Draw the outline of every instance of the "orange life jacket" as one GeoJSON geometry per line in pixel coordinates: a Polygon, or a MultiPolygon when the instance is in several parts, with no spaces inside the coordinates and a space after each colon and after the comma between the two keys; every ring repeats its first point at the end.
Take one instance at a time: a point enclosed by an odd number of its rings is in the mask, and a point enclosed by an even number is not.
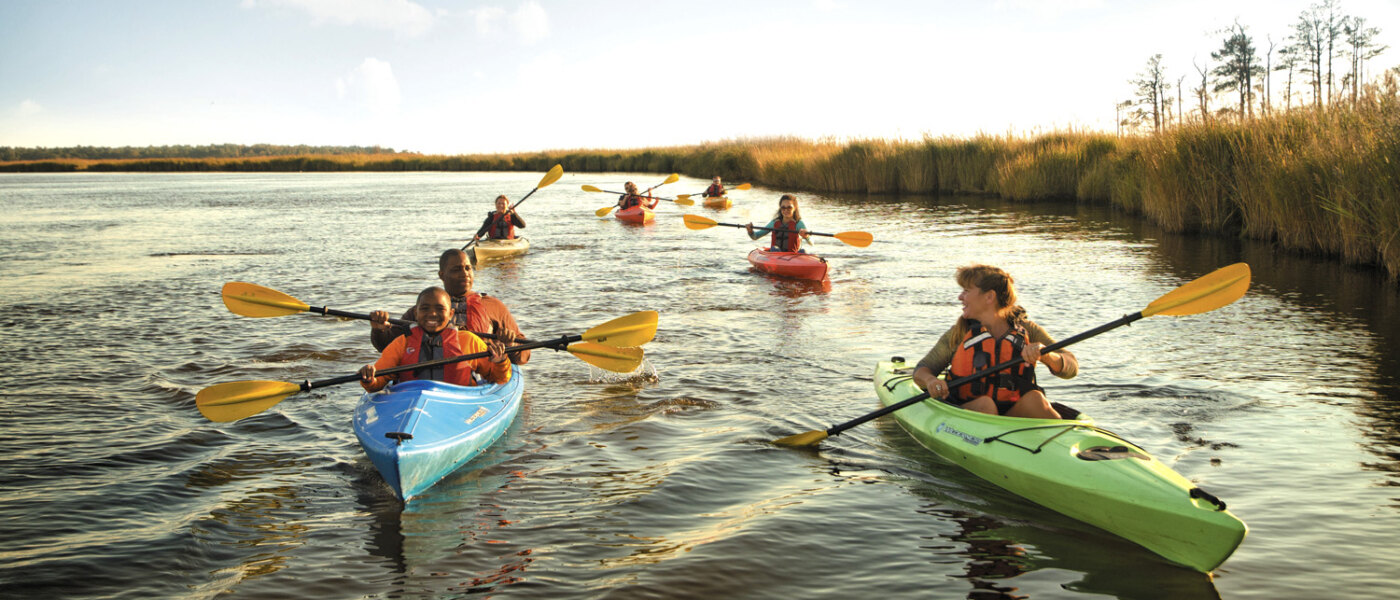
{"type": "MultiPolygon", "coordinates": [[[[411,329],[406,341],[403,354],[397,366],[406,366],[437,359],[463,355],[457,329],[447,326],[437,337],[436,344],[430,342],[422,329],[415,325],[411,329]]],[[[399,382],[417,379],[424,379],[466,386],[473,385],[472,368],[464,361],[399,373],[395,376],[399,382]]]]}
{"type": "Polygon", "coordinates": [[[801,242],[801,238],[798,234],[797,224],[796,220],[785,225],[776,219],[772,224],[772,235],[770,245],[770,250],[785,252],[797,252],[800,248],[801,242]]]}
{"type": "MultiPolygon", "coordinates": [[[[998,340],[977,321],[970,321],[968,332],[955,352],[949,368],[949,380],[967,376],[986,368],[1012,360],[1021,355],[1022,349],[1029,339],[1025,328],[1018,323],[1002,338],[998,340]]],[[[1023,363],[960,386],[953,391],[959,400],[968,401],[984,396],[990,396],[993,400],[1014,402],[1019,399],[1022,393],[1036,388],[1034,366],[1023,363]]]]}
{"type": "Polygon", "coordinates": [[[488,230],[488,236],[493,239],[515,239],[514,230],[513,217],[504,217],[497,211],[490,212],[491,223],[488,230]]]}
{"type": "Polygon", "coordinates": [[[636,206],[642,205],[642,198],[640,195],[624,194],[620,198],[621,202],[620,209],[624,210],[636,206]]]}
{"type": "Polygon", "coordinates": [[[724,196],[725,192],[724,187],[719,184],[711,184],[702,195],[705,197],[717,197],[724,196]]]}

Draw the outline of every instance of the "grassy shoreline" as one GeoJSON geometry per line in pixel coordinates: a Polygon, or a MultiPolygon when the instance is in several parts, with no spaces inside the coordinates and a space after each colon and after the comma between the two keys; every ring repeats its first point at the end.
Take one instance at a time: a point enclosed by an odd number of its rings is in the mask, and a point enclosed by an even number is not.
{"type": "Polygon", "coordinates": [[[1285,248],[1337,257],[1346,263],[1381,266],[1393,280],[1400,277],[1400,92],[1393,77],[1351,107],[1333,106],[1327,110],[1299,109],[1254,120],[1188,124],[1153,135],[1124,137],[1084,132],[1060,132],[1026,138],[982,135],[970,139],[926,138],[920,141],[865,140],[842,142],[781,138],[726,141],[689,146],[628,150],[565,150],[530,153],[450,156],[383,154],[193,159],[59,160],[0,163],[0,172],[155,171],[544,171],[557,162],[572,172],[679,172],[702,179],[718,173],[729,181],[749,181],[782,190],[869,193],[991,193],[1013,200],[1053,200],[1107,203],[1143,215],[1173,232],[1202,232],[1272,241],[1285,248]]]}

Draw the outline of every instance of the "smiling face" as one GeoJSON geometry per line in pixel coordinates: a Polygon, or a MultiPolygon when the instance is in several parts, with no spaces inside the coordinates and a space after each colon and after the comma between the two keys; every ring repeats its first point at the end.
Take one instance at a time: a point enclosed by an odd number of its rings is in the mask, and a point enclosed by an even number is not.
{"type": "Polygon", "coordinates": [[[466,255],[460,252],[453,252],[442,258],[439,276],[445,289],[453,297],[460,297],[471,292],[474,281],[474,270],[468,262],[466,255]]]}
{"type": "Polygon", "coordinates": [[[430,288],[420,293],[415,310],[415,319],[421,328],[428,333],[439,333],[452,322],[453,314],[450,299],[446,291],[439,288],[430,288]]]}
{"type": "Polygon", "coordinates": [[[795,209],[795,201],[785,198],[780,201],[779,214],[785,219],[792,219],[795,209]]]}
{"type": "Polygon", "coordinates": [[[495,201],[495,208],[498,213],[504,213],[509,206],[509,200],[504,196],[499,196],[495,201]]]}
{"type": "Polygon", "coordinates": [[[977,320],[981,322],[988,322],[996,317],[998,309],[996,292],[991,290],[981,290],[976,285],[964,287],[958,298],[963,305],[962,318],[977,320]]]}

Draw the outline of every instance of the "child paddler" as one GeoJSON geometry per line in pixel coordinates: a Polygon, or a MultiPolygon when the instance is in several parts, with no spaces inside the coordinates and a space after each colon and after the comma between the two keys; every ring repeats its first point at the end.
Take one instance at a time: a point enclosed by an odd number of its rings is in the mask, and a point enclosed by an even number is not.
{"type": "Polygon", "coordinates": [[[482,239],[500,239],[504,240],[515,239],[515,227],[525,228],[526,224],[516,211],[510,206],[509,199],[504,195],[500,195],[495,200],[495,210],[488,213],[486,218],[482,225],[473,237],[473,241],[478,241],[482,239]]]}
{"type": "Polygon", "coordinates": [[[622,210],[637,206],[641,206],[648,209],[655,209],[659,203],[658,199],[648,196],[653,188],[648,188],[645,194],[638,192],[638,188],[634,182],[626,182],[624,186],[625,193],[620,195],[617,206],[622,210]]]}
{"type": "Polygon", "coordinates": [[[379,391],[389,383],[417,379],[439,381],[451,384],[468,386],[477,384],[473,374],[478,374],[484,382],[500,384],[509,381],[511,374],[510,362],[504,352],[504,344],[498,340],[484,342],[471,332],[458,330],[452,326],[453,309],[450,296],[443,288],[429,287],[418,295],[415,311],[418,321],[407,334],[395,338],[383,351],[379,360],[360,369],[361,385],[369,392],[379,391]],[[385,376],[375,376],[379,370],[489,351],[490,357],[473,359],[385,376]]]}
{"type": "MultiPolygon", "coordinates": [[[[474,270],[465,253],[457,249],[450,249],[440,254],[438,275],[450,297],[453,310],[452,323],[459,329],[497,335],[509,346],[516,338],[524,336],[506,305],[497,298],[473,292],[474,270]]],[[[377,350],[383,350],[394,338],[409,333],[407,328],[390,324],[388,311],[371,311],[371,340],[377,350]]],[[[522,365],[528,363],[531,354],[528,350],[512,354],[512,363],[522,365]]],[[[405,320],[416,320],[415,308],[410,307],[401,318],[405,320]]]]}
{"type": "Polygon", "coordinates": [[[722,184],[720,176],[714,176],[711,185],[703,192],[702,197],[706,198],[715,197],[721,197],[725,195],[725,190],[722,184]]]}
{"type": "Polygon", "coordinates": [[[748,223],[746,229],[751,239],[756,239],[771,231],[770,251],[781,252],[806,252],[800,248],[803,239],[810,239],[808,231],[802,220],[797,198],[789,194],[784,194],[780,199],[779,208],[774,217],[763,229],[756,232],[753,223],[748,223]]]}

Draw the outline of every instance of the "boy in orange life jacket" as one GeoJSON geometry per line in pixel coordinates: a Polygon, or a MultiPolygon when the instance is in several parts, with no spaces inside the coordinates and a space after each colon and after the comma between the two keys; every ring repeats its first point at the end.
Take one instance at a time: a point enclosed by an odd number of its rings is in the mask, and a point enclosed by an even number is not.
{"type": "Polygon", "coordinates": [[[958,297],[963,305],[962,316],[917,365],[913,378],[914,384],[928,391],[933,398],[947,398],[946,402],[983,413],[1023,417],[1060,419],[1060,415],[1050,404],[1043,391],[1035,382],[1035,364],[1042,361],[1056,377],[1067,379],[1077,375],[1078,364],[1075,356],[1063,349],[1042,355],[1039,349],[1055,342],[1043,328],[1026,318],[1025,310],[1017,304],[1014,282],[1009,274],[999,268],[983,265],[972,265],[957,269],[956,279],[963,290],[958,297]],[[1025,361],[1021,364],[989,375],[953,390],[948,389],[947,382],[1013,359],[1018,355],[1025,361]],[[945,369],[949,371],[947,381],[936,376],[945,369]]]}
{"type": "Polygon", "coordinates": [[[484,236],[488,239],[512,239],[516,237],[514,231],[515,227],[526,228],[525,223],[516,211],[510,207],[508,198],[504,195],[500,195],[495,200],[495,211],[489,212],[483,224],[473,237],[473,241],[479,241],[484,236]]]}
{"type": "Polygon", "coordinates": [[[451,326],[453,312],[450,298],[443,288],[431,287],[419,293],[415,310],[418,324],[412,327],[409,334],[398,337],[386,347],[378,361],[361,368],[359,372],[363,388],[371,392],[380,390],[392,380],[426,379],[458,385],[473,385],[473,372],[479,373],[486,382],[506,383],[511,377],[511,367],[501,342],[496,340],[486,344],[472,332],[460,331],[451,326]],[[477,353],[489,350],[490,357],[462,361],[388,376],[376,377],[376,372],[385,369],[445,358],[477,353]]]}
{"type": "Polygon", "coordinates": [[[712,180],[712,184],[703,192],[702,197],[721,197],[725,195],[725,190],[721,182],[721,177],[715,175],[712,180]]]}

